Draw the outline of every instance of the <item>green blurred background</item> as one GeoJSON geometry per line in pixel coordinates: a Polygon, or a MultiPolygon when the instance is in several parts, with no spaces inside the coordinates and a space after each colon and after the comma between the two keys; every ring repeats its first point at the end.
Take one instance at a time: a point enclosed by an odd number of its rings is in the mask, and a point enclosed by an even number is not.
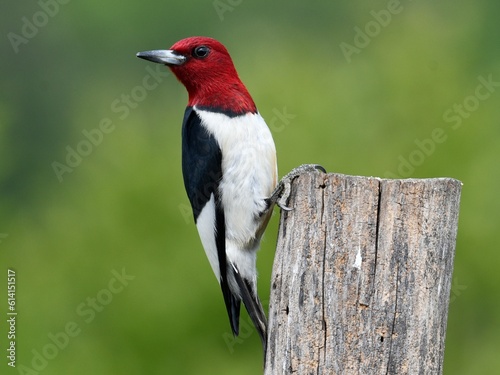
{"type": "MultiPolygon", "coordinates": [[[[329,171],[355,175],[390,177],[454,177],[464,182],[445,354],[444,374],[487,374],[500,367],[500,300],[498,296],[500,251],[498,246],[499,204],[500,97],[499,2],[483,0],[468,3],[419,1],[324,2],[223,0],[171,2],[44,1],[3,3],[1,12],[0,191],[0,311],[7,313],[7,267],[17,271],[17,363],[33,369],[32,360],[42,370],[26,374],[261,374],[261,347],[256,333],[246,326],[240,340],[232,341],[221,293],[199,242],[182,183],[180,160],[180,128],[187,97],[183,87],[167,71],[135,57],[137,51],[170,47],[176,40],[193,35],[213,36],[225,44],[260,111],[272,129],[278,152],[280,176],[301,163],[318,162],[329,171]],[[56,176],[54,161],[65,165],[69,147],[86,155],[56,176]],[[115,284],[113,271],[129,275],[130,280],[115,284]],[[93,133],[95,144],[89,148],[83,131],[93,133]],[[102,136],[96,135],[102,121],[111,121],[102,136]],[[60,349],[53,346],[49,335],[59,338],[60,349]],[[74,337],[63,338],[69,322],[74,337]],[[48,360],[38,358],[43,351],[48,360]]],[[[277,228],[276,213],[266,234],[259,257],[261,298],[267,300],[277,228]]],[[[1,374],[21,373],[6,366],[7,329],[3,315],[0,336],[2,347],[1,374]]]]}

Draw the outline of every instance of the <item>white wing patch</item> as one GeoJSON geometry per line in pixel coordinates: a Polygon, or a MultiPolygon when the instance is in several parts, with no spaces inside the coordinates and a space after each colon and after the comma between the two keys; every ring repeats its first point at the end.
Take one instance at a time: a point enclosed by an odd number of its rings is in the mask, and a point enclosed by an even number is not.
{"type": "Polygon", "coordinates": [[[220,282],[220,271],[219,267],[218,254],[215,237],[215,201],[214,194],[212,193],[209,200],[203,208],[198,216],[196,224],[203,247],[218,282],[220,282]]]}

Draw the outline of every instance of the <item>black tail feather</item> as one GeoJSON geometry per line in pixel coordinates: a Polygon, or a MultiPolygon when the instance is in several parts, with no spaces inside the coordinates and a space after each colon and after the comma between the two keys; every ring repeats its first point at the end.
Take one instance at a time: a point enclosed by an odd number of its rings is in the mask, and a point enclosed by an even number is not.
{"type": "Polygon", "coordinates": [[[235,336],[238,336],[239,332],[239,321],[241,300],[237,296],[233,295],[226,280],[222,279],[221,282],[221,287],[223,294],[225,304],[229,319],[232,331],[235,336]]]}
{"type": "Polygon", "coordinates": [[[240,290],[241,297],[251,319],[256,328],[261,340],[265,357],[267,346],[267,320],[261,303],[257,295],[257,293],[253,288],[252,284],[247,280],[242,278],[237,269],[233,265],[234,271],[234,275],[240,290]]]}

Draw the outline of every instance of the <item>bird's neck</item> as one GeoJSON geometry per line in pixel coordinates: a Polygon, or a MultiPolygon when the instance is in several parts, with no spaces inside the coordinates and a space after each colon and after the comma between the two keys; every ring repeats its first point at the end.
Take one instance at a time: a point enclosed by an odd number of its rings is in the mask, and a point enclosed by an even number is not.
{"type": "Polygon", "coordinates": [[[220,82],[211,82],[211,84],[203,85],[196,87],[188,87],[189,99],[188,106],[195,106],[218,112],[223,112],[235,116],[247,113],[256,113],[257,111],[255,104],[248,91],[241,81],[237,80],[220,82]]]}

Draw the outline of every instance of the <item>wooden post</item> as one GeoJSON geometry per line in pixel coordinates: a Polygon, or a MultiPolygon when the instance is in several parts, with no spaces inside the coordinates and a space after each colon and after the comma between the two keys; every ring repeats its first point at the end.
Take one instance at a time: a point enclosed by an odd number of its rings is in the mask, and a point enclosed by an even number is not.
{"type": "Polygon", "coordinates": [[[461,181],[447,178],[391,180],[315,172],[300,175],[293,181],[289,205],[293,211],[282,211],[272,278],[270,302],[268,347],[265,369],[265,375],[292,374],[340,374],[442,374],[445,334],[454,257],[461,186],[461,181]]]}

